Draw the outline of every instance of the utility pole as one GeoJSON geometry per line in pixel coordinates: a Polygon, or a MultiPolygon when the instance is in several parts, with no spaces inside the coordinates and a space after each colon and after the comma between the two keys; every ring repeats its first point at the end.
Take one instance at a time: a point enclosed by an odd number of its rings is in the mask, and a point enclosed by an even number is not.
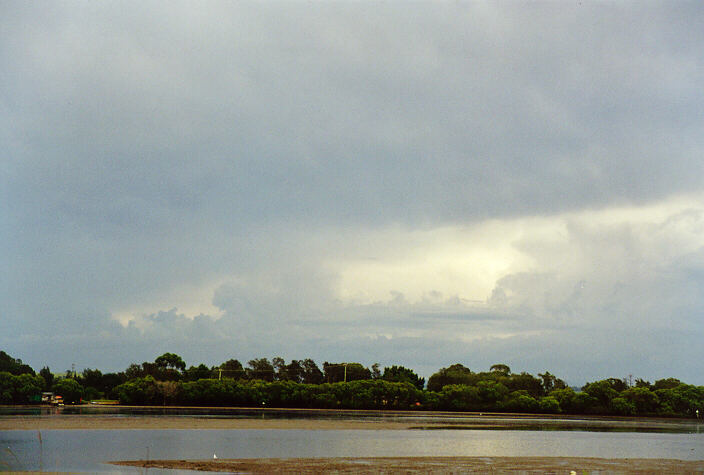
{"type": "Polygon", "coordinates": [[[344,382],[346,383],[347,368],[347,364],[349,363],[343,363],[344,367],[344,382]]]}

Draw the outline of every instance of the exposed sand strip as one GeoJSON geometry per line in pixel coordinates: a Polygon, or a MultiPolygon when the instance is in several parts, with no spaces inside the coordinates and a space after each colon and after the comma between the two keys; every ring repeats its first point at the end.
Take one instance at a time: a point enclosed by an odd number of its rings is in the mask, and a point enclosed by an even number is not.
{"type": "Polygon", "coordinates": [[[603,471],[621,473],[704,473],[704,461],[685,461],[665,459],[612,459],[565,457],[390,457],[386,458],[311,458],[289,459],[228,459],[201,461],[167,460],[110,462],[114,464],[140,467],[246,473],[348,473],[364,474],[381,473],[435,473],[440,474],[478,472],[496,472],[519,471],[523,473],[554,473],[567,474],[573,471],[579,474],[584,472],[603,471]]]}
{"type": "Polygon", "coordinates": [[[505,429],[606,430],[673,432],[692,432],[699,429],[698,421],[675,419],[649,418],[608,418],[565,416],[558,418],[554,416],[509,414],[435,413],[379,411],[297,410],[260,410],[244,415],[210,413],[192,414],[126,414],[105,412],[78,414],[51,412],[38,415],[0,415],[0,430],[58,430],[171,429],[291,429],[314,430],[345,430],[464,429],[505,429]]]}
{"type": "Polygon", "coordinates": [[[399,430],[408,429],[417,425],[409,423],[372,420],[294,419],[259,419],[196,417],[162,416],[132,416],[124,417],[93,415],[62,415],[58,416],[31,416],[23,417],[17,416],[0,418],[0,430],[75,430],[154,429],[291,429],[314,430],[357,430],[361,429],[382,430],[394,429],[399,430]]]}

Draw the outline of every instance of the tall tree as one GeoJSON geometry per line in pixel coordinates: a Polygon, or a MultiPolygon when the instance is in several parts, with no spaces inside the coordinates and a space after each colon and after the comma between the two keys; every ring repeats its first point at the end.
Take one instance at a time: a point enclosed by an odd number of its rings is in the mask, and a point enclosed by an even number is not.
{"type": "Polygon", "coordinates": [[[260,358],[254,359],[248,362],[247,374],[250,379],[257,379],[267,381],[273,381],[274,379],[275,371],[273,366],[267,358],[260,358]]]}
{"type": "Polygon", "coordinates": [[[189,381],[196,381],[202,379],[208,379],[212,377],[212,370],[205,365],[201,363],[198,367],[193,366],[189,367],[183,374],[184,380],[189,381]]]}
{"type": "Polygon", "coordinates": [[[542,380],[542,385],[544,394],[546,395],[555,389],[563,389],[567,387],[566,383],[562,380],[553,375],[547,371],[544,373],[538,375],[542,380]]]}
{"type": "Polygon", "coordinates": [[[303,366],[299,360],[292,360],[290,364],[286,365],[284,369],[284,379],[298,383],[304,382],[304,374],[305,370],[303,366]]]}
{"type": "Polygon", "coordinates": [[[40,370],[39,375],[43,378],[45,382],[44,386],[44,390],[48,391],[51,387],[53,384],[54,380],[54,376],[48,366],[45,366],[40,370]]]}
{"type": "Polygon", "coordinates": [[[332,363],[324,362],[323,366],[323,370],[325,374],[325,381],[330,383],[339,382],[371,379],[372,375],[370,370],[359,363],[332,363]]]}
{"type": "Polygon", "coordinates": [[[238,360],[230,359],[221,364],[219,369],[221,369],[223,378],[242,379],[244,378],[246,374],[244,368],[238,360]]]}
{"type": "Polygon", "coordinates": [[[52,389],[54,393],[62,396],[65,403],[68,404],[73,404],[78,403],[83,396],[84,392],[84,388],[80,383],[73,379],[67,378],[63,378],[54,383],[52,389]]]}
{"type": "Polygon", "coordinates": [[[508,376],[511,372],[510,368],[508,365],[504,364],[495,364],[490,367],[490,371],[493,372],[499,373],[503,375],[508,376]]]}
{"type": "Polygon", "coordinates": [[[424,388],[425,383],[425,379],[418,376],[413,370],[400,366],[395,365],[391,367],[385,367],[382,378],[383,380],[395,382],[407,382],[412,384],[417,388],[421,390],[424,388]]]}
{"type": "Polygon", "coordinates": [[[317,365],[312,359],[308,358],[301,362],[303,369],[303,382],[307,384],[321,384],[324,380],[324,374],[317,365]]]}
{"type": "Polygon", "coordinates": [[[243,379],[246,374],[245,370],[242,365],[237,359],[231,359],[220,365],[219,369],[222,370],[222,377],[236,379],[243,379]]]}
{"type": "Polygon", "coordinates": [[[446,368],[442,368],[437,372],[430,376],[427,387],[431,391],[440,391],[444,386],[452,384],[461,384],[470,385],[479,380],[470,369],[458,363],[446,368]]]}
{"type": "Polygon", "coordinates": [[[138,364],[134,363],[129,365],[126,369],[124,373],[127,380],[131,380],[133,379],[140,378],[146,375],[146,374],[142,366],[138,364]]]}
{"type": "Polygon", "coordinates": [[[79,380],[86,390],[91,387],[94,390],[93,393],[98,392],[105,392],[103,381],[103,375],[100,370],[96,369],[85,368],[82,372],[79,380]]]}
{"type": "Polygon", "coordinates": [[[281,357],[277,356],[272,359],[272,365],[274,369],[275,380],[287,380],[286,373],[286,365],[285,360],[281,357]]]}
{"type": "Polygon", "coordinates": [[[166,369],[173,369],[181,371],[184,371],[186,367],[186,364],[180,356],[176,354],[167,352],[160,356],[156,358],[154,362],[159,368],[166,369]]]}
{"type": "Polygon", "coordinates": [[[10,373],[14,375],[27,374],[35,375],[35,371],[28,365],[24,364],[21,359],[16,359],[12,357],[3,351],[0,351],[0,372],[4,371],[10,373]]]}

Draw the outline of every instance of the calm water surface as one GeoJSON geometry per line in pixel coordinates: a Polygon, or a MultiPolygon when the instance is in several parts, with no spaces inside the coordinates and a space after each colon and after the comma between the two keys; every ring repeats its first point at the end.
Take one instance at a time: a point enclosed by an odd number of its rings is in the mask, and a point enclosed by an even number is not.
{"type": "MultiPolygon", "coordinates": [[[[82,472],[171,474],[177,472],[112,466],[104,463],[111,460],[157,459],[211,459],[215,453],[220,458],[300,457],[423,456],[572,456],[618,458],[667,458],[687,460],[704,460],[704,426],[694,423],[677,433],[604,431],[577,425],[570,427],[567,419],[559,423],[568,430],[531,430],[529,425],[519,430],[468,429],[408,430],[97,430],[41,430],[41,445],[38,431],[0,431],[0,471],[31,470],[82,472]]],[[[451,422],[453,418],[448,416],[372,415],[348,414],[344,419],[364,417],[428,419],[451,422]]],[[[262,417],[262,413],[219,413],[210,409],[208,415],[214,417],[262,417]]],[[[204,416],[200,411],[169,412],[163,415],[204,416]]],[[[123,410],[114,412],[114,417],[129,417],[143,413],[127,413],[123,410]]],[[[17,416],[17,412],[0,411],[0,416],[17,416]]],[[[265,417],[279,417],[277,412],[267,413],[265,417]]],[[[532,424],[541,418],[524,418],[532,424]]],[[[42,416],[41,412],[32,412],[25,415],[42,416]]],[[[111,412],[99,411],[103,415],[111,412]]]]}

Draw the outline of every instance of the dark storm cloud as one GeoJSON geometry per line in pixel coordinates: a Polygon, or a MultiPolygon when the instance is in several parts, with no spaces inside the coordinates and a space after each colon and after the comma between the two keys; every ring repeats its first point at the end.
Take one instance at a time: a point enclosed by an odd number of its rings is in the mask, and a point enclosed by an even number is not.
{"type": "MultiPolygon", "coordinates": [[[[329,265],[348,256],[373,255],[381,262],[396,249],[370,245],[372,234],[395,226],[405,232],[535,216],[550,216],[618,206],[647,206],[674,196],[701,193],[703,121],[702,9],[696,4],[414,4],[279,4],[150,2],[97,4],[4,2],[0,30],[0,140],[4,146],[0,169],[0,254],[6,270],[0,278],[0,297],[4,303],[0,344],[34,365],[44,364],[51,347],[63,348],[63,365],[78,342],[101,341],[123,365],[157,336],[179,348],[190,347],[182,335],[214,339],[216,351],[193,354],[205,360],[225,359],[234,343],[255,351],[245,336],[267,338],[261,349],[282,347],[293,355],[312,344],[357,355],[375,351],[390,358],[409,353],[394,343],[365,346],[366,340],[337,340],[334,329],[360,327],[366,336],[439,330],[420,315],[441,315],[450,325],[476,324],[483,334],[565,331],[572,320],[596,332],[619,315],[647,336],[660,327],[656,312],[677,323],[695,320],[700,261],[670,251],[698,230],[700,217],[674,215],[657,243],[650,238],[655,228],[569,227],[571,250],[541,242],[542,235],[515,243],[515,248],[548,268],[507,269],[484,306],[433,301],[425,307],[391,298],[375,305],[343,303],[335,293],[341,276],[329,265]],[[181,288],[209,287],[217,315],[196,317],[179,313],[169,299],[181,288]],[[146,327],[121,327],[110,318],[129,311],[146,327]],[[572,250],[601,262],[604,270],[569,259],[572,250]],[[640,261],[649,274],[625,273],[619,281],[615,262],[634,269],[640,261]],[[332,330],[322,336],[294,322],[316,322],[332,330]],[[286,343],[269,331],[275,323],[292,332],[286,343]],[[566,261],[564,273],[551,264],[559,259],[566,261]],[[604,301],[597,309],[586,296],[604,301]]],[[[448,336],[426,334],[407,341],[445,346],[448,336]]],[[[537,348],[541,337],[522,336],[526,348],[537,348]]],[[[437,353],[427,352],[420,366],[439,361],[437,353]]],[[[556,354],[571,352],[565,343],[556,354]]]]}

